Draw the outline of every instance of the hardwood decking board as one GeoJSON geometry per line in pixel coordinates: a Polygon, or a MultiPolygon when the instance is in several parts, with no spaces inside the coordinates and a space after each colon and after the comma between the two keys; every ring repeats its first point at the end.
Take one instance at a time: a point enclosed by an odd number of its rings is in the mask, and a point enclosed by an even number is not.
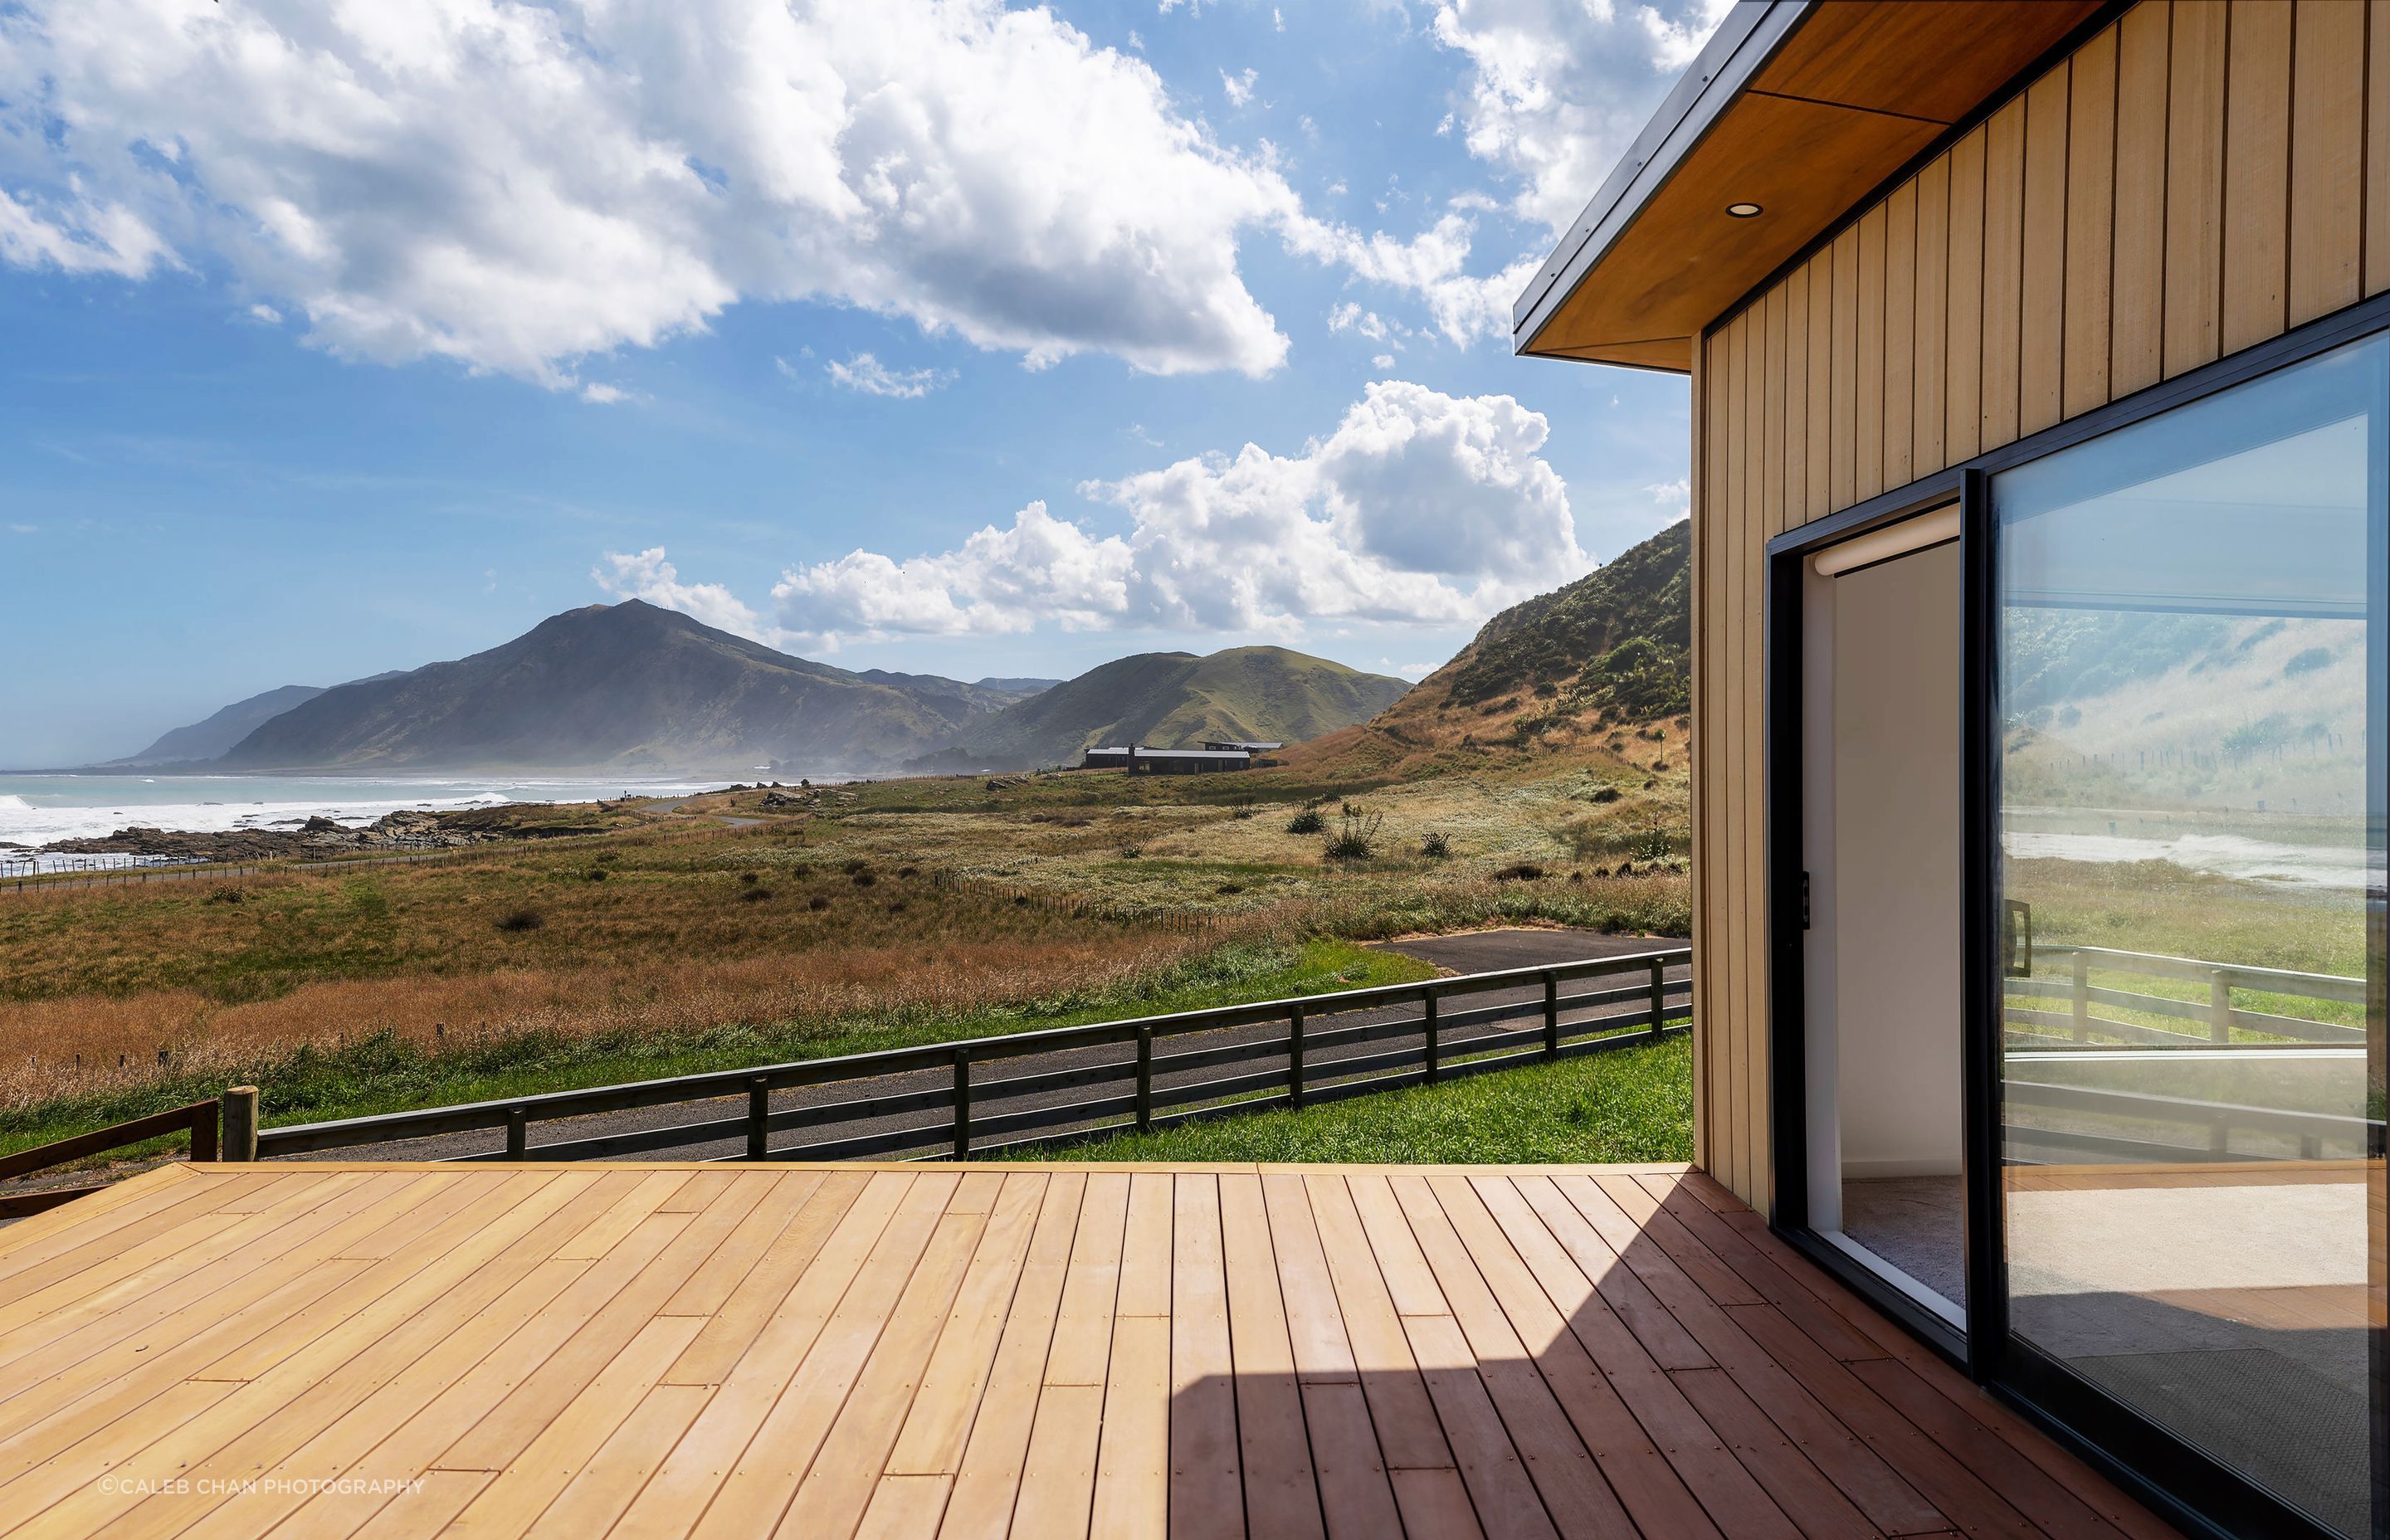
{"type": "Polygon", "coordinates": [[[1012,1174],[991,1213],[980,1245],[926,1367],[885,1469],[890,1475],[951,1475],[957,1471],[1030,1255],[1048,1178],[1037,1172],[1012,1174]]]}
{"type": "Polygon", "coordinates": [[[1202,1540],[1233,1540],[1245,1534],[1243,1495],[1216,1176],[1207,1173],[1181,1173],[1175,1177],[1169,1521],[1173,1534],[1202,1540]]]}
{"type": "Polygon", "coordinates": [[[698,1536],[746,1535],[771,1531],[804,1478],[889,1323],[893,1302],[901,1301],[932,1241],[945,1240],[942,1262],[964,1248],[951,1229],[941,1229],[944,1208],[957,1180],[950,1172],[912,1176],[887,1224],[800,1362],[789,1365],[783,1389],[719,1485],[692,1533],[698,1536]]]}
{"type": "Polygon", "coordinates": [[[1086,1177],[1079,1173],[1056,1174],[1047,1189],[1008,1320],[944,1508],[940,1534],[964,1540],[1009,1534],[1085,1196],[1086,1177]]]}
{"type": "Polygon", "coordinates": [[[1220,1178],[1219,1203],[1247,1526],[1251,1534],[1316,1536],[1325,1533],[1293,1352],[1259,1176],[1238,1174],[1220,1178]]]}
{"type": "Polygon", "coordinates": [[[1453,1469],[1453,1460],[1392,1299],[1371,1256],[1370,1244],[1343,1177],[1314,1175],[1304,1178],[1360,1381],[1383,1458],[1390,1470],[1453,1469]]]}
{"type": "MultiPolygon", "coordinates": [[[[2171,1532],[1815,1269],[1706,1174],[1681,1167],[404,1167],[356,1163],[216,1185],[221,1231],[189,1247],[186,1274],[115,1212],[165,1213],[213,1172],[168,1178],[35,1238],[45,1267],[21,1299],[82,1273],[51,1340],[27,1318],[24,1360],[66,1370],[0,1403],[0,1533],[129,1535],[668,1534],[1246,1537],[1703,1536],[1814,1540],[1941,1534],[2156,1540],[2171,1532]],[[363,1475],[421,1483],[401,1494],[309,1484],[363,1475]],[[201,1490],[109,1490],[107,1476],[197,1481],[201,1490]],[[133,1327],[108,1342],[109,1319],[78,1304],[115,1298],[133,1327]]],[[[2310,1301],[2266,1305],[2305,1322],[2310,1301]]]]}

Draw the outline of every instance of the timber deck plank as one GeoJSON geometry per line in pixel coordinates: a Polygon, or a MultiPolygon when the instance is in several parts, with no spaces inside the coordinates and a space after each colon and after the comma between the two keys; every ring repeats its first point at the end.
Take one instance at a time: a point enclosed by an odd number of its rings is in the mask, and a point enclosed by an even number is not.
{"type": "Polygon", "coordinates": [[[163,1168],[0,1235],[0,1352],[39,1377],[0,1393],[0,1535],[395,1534],[1150,1536],[1466,1539],[1580,1535],[1828,1540],[1940,1534],[2154,1539],[2172,1532],[1818,1272],[1703,1174],[1673,1167],[979,1166],[414,1165],[163,1168]]]}

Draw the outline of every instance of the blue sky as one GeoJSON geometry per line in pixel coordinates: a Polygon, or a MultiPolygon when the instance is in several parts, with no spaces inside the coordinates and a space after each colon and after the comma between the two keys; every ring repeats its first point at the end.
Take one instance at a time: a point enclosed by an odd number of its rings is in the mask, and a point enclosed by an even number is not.
{"type": "Polygon", "coordinates": [[[395,8],[276,0],[0,2],[0,764],[68,764],[132,751],[161,729],[284,682],[328,683],[492,647],[560,609],[636,594],[844,667],[1063,676],[1130,651],[1273,641],[1414,677],[1451,654],[1493,609],[1564,582],[1682,514],[1687,391],[1677,378],[1511,358],[1509,302],[1715,20],[1715,3],[1124,3],[1009,10],[987,0],[799,6],[722,0],[590,7],[455,0],[395,8]]]}

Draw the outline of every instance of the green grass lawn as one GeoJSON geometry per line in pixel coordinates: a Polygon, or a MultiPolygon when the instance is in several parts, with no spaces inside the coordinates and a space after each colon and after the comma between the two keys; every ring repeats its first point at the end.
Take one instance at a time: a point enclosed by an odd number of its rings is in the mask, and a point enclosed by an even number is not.
{"type": "Polygon", "coordinates": [[[1656,1045],[1616,1050],[1294,1110],[1283,1109],[1222,1117],[1144,1135],[1120,1134],[1022,1155],[1021,1159],[1179,1161],[1242,1161],[1376,1163],[1622,1162],[1690,1161],[1693,1155],[1690,1038],[1681,1034],[1656,1045]]]}

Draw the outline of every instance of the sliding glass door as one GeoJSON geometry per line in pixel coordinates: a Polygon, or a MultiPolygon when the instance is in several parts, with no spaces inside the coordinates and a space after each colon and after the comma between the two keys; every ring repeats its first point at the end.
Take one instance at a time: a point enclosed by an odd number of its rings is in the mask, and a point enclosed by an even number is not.
{"type": "Polygon", "coordinates": [[[2011,1354],[2188,1444],[2333,1534],[2383,1534],[2384,1053],[2385,392],[2390,391],[2390,343],[2376,337],[2004,471],[1991,479],[1998,951],[2001,1251],[2011,1354]]]}

